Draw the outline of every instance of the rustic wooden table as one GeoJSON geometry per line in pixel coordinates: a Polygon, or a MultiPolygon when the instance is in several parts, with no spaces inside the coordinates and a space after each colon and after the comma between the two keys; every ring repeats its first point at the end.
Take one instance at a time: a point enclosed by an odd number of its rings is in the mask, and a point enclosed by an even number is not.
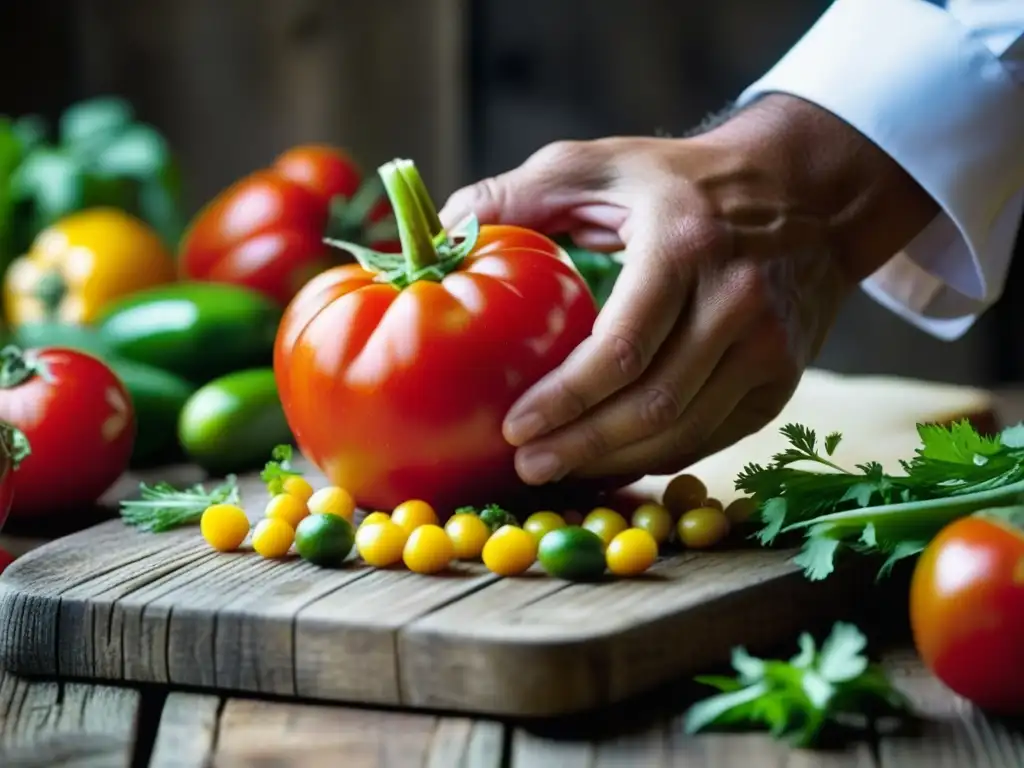
{"type": "Polygon", "coordinates": [[[344,766],[348,768],[566,768],[719,766],[723,768],[802,767],[867,768],[1019,768],[1024,765],[1024,731],[982,716],[924,672],[911,651],[896,649],[883,657],[896,683],[915,701],[923,720],[902,734],[868,739],[825,751],[794,750],[761,734],[684,736],[679,716],[688,694],[668,704],[669,694],[643,714],[619,712],[583,718],[582,722],[540,727],[486,720],[349,707],[291,703],[250,698],[223,698],[213,695],[65,682],[29,681],[0,673],[0,766],[68,766],[184,768],[207,766],[344,766]]]}
{"type": "MultiPolygon", "coordinates": [[[[425,766],[432,768],[679,768],[683,766],[841,768],[1024,768],[1024,726],[986,717],[947,690],[923,669],[911,648],[899,594],[893,603],[879,606],[872,614],[875,624],[888,624],[880,657],[894,681],[913,701],[920,719],[894,733],[878,734],[828,750],[795,750],[761,733],[684,735],[680,715],[698,695],[707,695],[685,680],[629,705],[567,721],[539,725],[455,716],[281,701],[249,697],[223,697],[202,692],[169,691],[160,687],[111,686],[69,681],[26,680],[0,670],[0,765],[4,768],[69,766],[183,768],[242,766],[344,766],[350,768],[425,766]]],[[[1024,419],[1024,391],[1002,396],[999,410],[1004,424],[1024,419]]]]}

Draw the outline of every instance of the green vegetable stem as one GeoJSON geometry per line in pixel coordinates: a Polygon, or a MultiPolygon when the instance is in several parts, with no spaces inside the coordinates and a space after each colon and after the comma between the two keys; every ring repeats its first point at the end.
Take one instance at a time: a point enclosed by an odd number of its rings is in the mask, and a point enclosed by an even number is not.
{"type": "Polygon", "coordinates": [[[897,561],[919,554],[929,542],[951,520],[984,511],[997,516],[1016,517],[1024,500],[1024,423],[1007,428],[995,436],[980,435],[966,419],[950,425],[926,424],[917,425],[921,443],[912,459],[900,462],[904,474],[888,474],[877,461],[859,465],[851,472],[831,459],[843,436],[832,432],[823,441],[824,456],[819,452],[816,432],[802,425],[788,424],[781,429],[791,446],[773,457],[768,465],[748,464],[736,479],[735,488],[751,495],[757,505],[756,517],[763,525],[756,535],[762,544],[770,545],[782,534],[792,532],[804,535],[804,547],[796,560],[810,580],[824,579],[834,571],[836,557],[845,550],[887,556],[878,575],[885,576],[897,561]],[[795,468],[793,463],[810,462],[823,467],[823,471],[795,468]]]}

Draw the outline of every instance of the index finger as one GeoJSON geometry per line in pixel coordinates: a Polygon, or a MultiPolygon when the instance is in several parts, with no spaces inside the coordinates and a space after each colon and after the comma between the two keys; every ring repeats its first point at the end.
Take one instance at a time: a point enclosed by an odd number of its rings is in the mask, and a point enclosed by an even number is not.
{"type": "Polygon", "coordinates": [[[689,291],[682,271],[675,267],[674,236],[662,228],[644,226],[627,246],[624,266],[592,332],[560,366],[539,381],[514,404],[506,416],[503,427],[504,439],[518,447],[567,424],[638,378],[648,367],[682,312],[689,291]]]}

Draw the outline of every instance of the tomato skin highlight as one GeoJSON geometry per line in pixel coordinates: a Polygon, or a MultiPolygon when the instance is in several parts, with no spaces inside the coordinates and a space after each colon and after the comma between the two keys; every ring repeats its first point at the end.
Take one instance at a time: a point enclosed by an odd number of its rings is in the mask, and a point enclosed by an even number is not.
{"type": "Polygon", "coordinates": [[[909,602],[911,627],[916,648],[927,668],[950,689],[989,712],[1005,715],[1024,715],[1024,533],[1009,524],[976,515],[951,522],[931,541],[919,558],[913,574],[909,602]]]}
{"type": "MultiPolygon", "coordinates": [[[[309,279],[343,259],[323,243],[333,197],[351,199],[361,185],[362,173],[346,152],[326,145],[301,145],[282,153],[271,166],[250,173],[223,190],[196,215],[183,236],[179,250],[179,261],[184,276],[190,279],[232,283],[256,289],[284,306],[309,279]]],[[[378,204],[366,217],[368,223],[390,213],[389,207],[381,210],[378,204]]]]}
{"type": "Polygon", "coordinates": [[[25,519],[69,511],[76,512],[99,499],[127,469],[134,443],[136,424],[131,398],[121,381],[108,366],[93,356],[71,349],[49,347],[11,352],[9,357],[0,356],[0,418],[21,430],[28,440],[32,451],[11,476],[13,497],[10,519],[25,519]],[[10,375],[14,367],[26,365],[33,369],[10,375]]]}
{"type": "Polygon", "coordinates": [[[505,441],[501,427],[506,413],[520,395],[559,364],[590,334],[598,310],[588,287],[560,247],[544,235],[517,226],[482,226],[475,247],[459,266],[440,281],[420,280],[403,289],[374,280],[374,274],[356,265],[335,266],[304,286],[286,310],[276,339],[274,363],[282,405],[299,447],[333,483],[349,490],[362,508],[391,508],[408,498],[424,499],[443,515],[465,504],[488,503],[523,487],[514,469],[514,448],[505,441]]]}

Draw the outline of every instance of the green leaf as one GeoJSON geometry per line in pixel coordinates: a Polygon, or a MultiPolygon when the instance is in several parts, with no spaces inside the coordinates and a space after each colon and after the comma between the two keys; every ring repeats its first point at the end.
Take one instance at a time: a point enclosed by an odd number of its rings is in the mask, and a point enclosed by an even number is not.
{"type": "Polygon", "coordinates": [[[302,476],[302,472],[294,469],[291,463],[293,452],[292,446],[285,444],[274,446],[271,453],[271,460],[267,462],[259,475],[271,496],[276,496],[284,491],[284,484],[289,477],[302,476]]]}
{"type": "Polygon", "coordinates": [[[88,156],[95,152],[133,122],[134,114],[130,104],[125,100],[115,97],[99,97],[71,105],[62,113],[59,124],[59,135],[61,143],[73,153],[88,156]]]}
{"type": "Polygon", "coordinates": [[[750,682],[761,679],[765,673],[765,665],[762,660],[752,656],[741,646],[733,649],[732,653],[731,664],[736,671],[743,682],[750,682]]]}
{"type": "Polygon", "coordinates": [[[695,704],[688,709],[684,717],[683,725],[685,734],[694,734],[720,721],[731,713],[733,720],[743,718],[750,710],[750,704],[770,692],[766,683],[758,683],[738,690],[715,695],[695,704]]]}
{"type": "Polygon", "coordinates": [[[718,675],[703,675],[694,678],[695,682],[727,692],[737,690],[744,687],[742,683],[734,678],[718,675]]]}
{"type": "Polygon", "coordinates": [[[1002,430],[1000,434],[1000,440],[1003,446],[1009,448],[1020,449],[1024,448],[1024,423],[1018,423],[1018,424],[1007,427],[1002,430]]]}
{"type": "Polygon", "coordinates": [[[803,568],[807,578],[813,581],[823,580],[834,571],[834,557],[840,545],[839,540],[812,534],[811,536],[806,540],[800,553],[794,558],[793,562],[803,568]]]}
{"type": "Polygon", "coordinates": [[[824,445],[826,453],[831,456],[839,445],[842,439],[842,434],[838,432],[832,432],[826,436],[824,445]]]}
{"type": "Polygon", "coordinates": [[[34,203],[36,232],[80,207],[84,198],[84,179],[82,169],[76,159],[58,150],[47,148],[39,148],[26,158],[13,174],[11,185],[12,194],[15,200],[28,200],[34,203]]]}
{"type": "Polygon", "coordinates": [[[97,175],[111,177],[126,177],[141,181],[148,181],[160,175],[170,162],[171,155],[164,138],[155,130],[148,125],[134,124],[124,128],[101,147],[97,148],[96,154],[88,159],[89,170],[97,175]]]}
{"type": "Polygon", "coordinates": [[[798,640],[798,644],[800,649],[799,653],[790,660],[790,664],[799,669],[805,669],[810,667],[814,662],[817,656],[817,652],[816,645],[812,636],[808,632],[800,633],[798,640]]]}
{"type": "Polygon", "coordinates": [[[867,638],[852,624],[837,622],[822,646],[817,665],[818,671],[825,680],[833,683],[851,680],[862,674],[868,666],[868,661],[862,654],[867,644],[867,638]]]}
{"type": "Polygon", "coordinates": [[[13,123],[13,132],[21,144],[22,154],[27,154],[32,150],[45,142],[47,135],[47,126],[45,121],[42,117],[35,115],[27,115],[19,118],[13,123]]]}

